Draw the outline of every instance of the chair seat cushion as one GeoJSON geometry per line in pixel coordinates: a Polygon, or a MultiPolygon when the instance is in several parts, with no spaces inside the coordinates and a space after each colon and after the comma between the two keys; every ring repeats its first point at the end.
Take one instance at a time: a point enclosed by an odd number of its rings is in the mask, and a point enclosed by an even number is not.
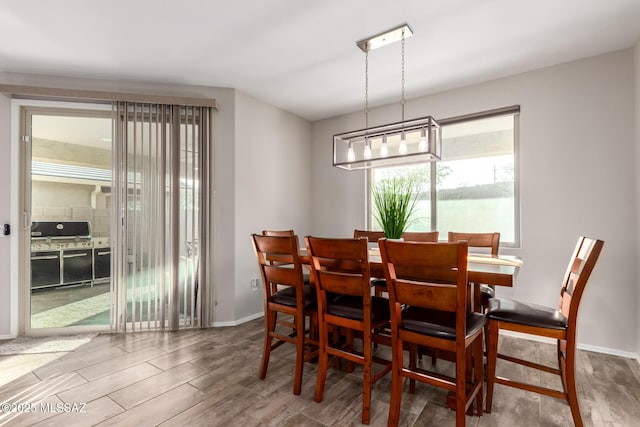
{"type": "MultiPolygon", "coordinates": [[[[346,295],[341,295],[327,304],[327,313],[338,316],[358,320],[363,320],[363,298],[361,297],[346,295]]],[[[376,323],[389,320],[390,312],[389,299],[372,296],[371,306],[372,316],[372,322],[376,323]]]]}
{"type": "Polygon", "coordinates": [[[371,280],[371,285],[376,287],[386,289],[386,281],[385,279],[375,278],[371,280]]]}
{"type": "Polygon", "coordinates": [[[513,300],[498,298],[493,298],[489,300],[488,309],[486,315],[489,320],[495,320],[503,322],[508,322],[537,327],[564,330],[567,328],[567,319],[559,310],[533,304],[523,303],[513,300]]]}
{"type": "Polygon", "coordinates": [[[492,288],[488,285],[484,284],[480,284],[480,290],[482,299],[495,298],[495,289],[492,288]]]}
{"type": "MultiPolygon", "coordinates": [[[[296,288],[292,286],[289,286],[273,294],[271,298],[272,302],[293,307],[296,307],[296,288]]],[[[306,285],[303,286],[304,292],[304,310],[314,309],[317,305],[317,300],[315,290],[313,287],[306,285]]]]}
{"type": "MultiPolygon", "coordinates": [[[[402,311],[402,328],[414,332],[433,337],[451,340],[456,340],[455,317],[455,312],[448,312],[409,306],[402,311]]],[[[485,323],[485,316],[479,313],[472,312],[468,312],[466,319],[466,335],[467,337],[473,334],[483,327],[485,323]]]]}

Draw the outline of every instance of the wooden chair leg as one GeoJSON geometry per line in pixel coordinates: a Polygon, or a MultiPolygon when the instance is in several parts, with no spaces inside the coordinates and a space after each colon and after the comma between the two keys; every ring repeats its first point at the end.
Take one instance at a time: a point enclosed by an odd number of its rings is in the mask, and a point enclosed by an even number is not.
{"type": "Polygon", "coordinates": [[[491,414],[493,391],[496,375],[496,370],[497,356],[499,332],[499,322],[489,320],[487,323],[487,327],[488,331],[486,347],[487,347],[487,379],[486,402],[486,412],[491,414]]]}
{"type": "MultiPolygon", "coordinates": [[[[342,328],[334,325],[330,325],[331,330],[332,346],[335,348],[339,348],[341,344],[342,334],[342,328]]],[[[338,357],[334,357],[333,362],[338,370],[342,370],[342,359],[338,357]]],[[[328,337],[327,340],[328,343],[328,337]]]]}
{"type": "MultiPolygon", "coordinates": [[[[400,341],[397,346],[393,349],[392,364],[392,379],[390,403],[389,409],[388,422],[388,427],[398,427],[399,422],[401,403],[403,379],[400,374],[403,364],[403,347],[400,341]]],[[[394,339],[393,344],[395,345],[396,341],[394,339]]]]}
{"type": "MultiPolygon", "coordinates": [[[[415,370],[417,363],[417,355],[418,349],[416,344],[410,344],[409,351],[409,370],[415,370]]],[[[409,390],[411,394],[415,393],[416,387],[416,381],[413,379],[409,379],[409,390]]],[[[402,369],[402,367],[399,368],[402,369]]]]}
{"type": "MultiPolygon", "coordinates": [[[[474,359],[475,351],[475,343],[474,343],[468,347],[466,351],[465,368],[465,373],[466,383],[469,384],[474,382],[474,371],[475,363],[474,359]]],[[[473,416],[474,414],[474,408],[472,403],[466,410],[466,415],[473,416]]],[[[466,405],[466,392],[465,394],[465,407],[466,405]]]]}
{"type": "Polygon", "coordinates": [[[566,379],[566,362],[564,354],[564,350],[566,345],[566,341],[563,346],[563,341],[557,339],[557,352],[558,366],[562,374],[560,375],[562,383],[563,390],[566,394],[568,392],[567,388],[566,379]]]}
{"type": "Polygon", "coordinates": [[[259,372],[259,378],[263,380],[266,376],[268,366],[270,357],[270,353],[272,348],[272,339],[271,334],[275,329],[276,321],[276,317],[275,312],[271,311],[267,311],[265,315],[265,327],[263,347],[263,351],[262,360],[259,372]]]}
{"type": "Polygon", "coordinates": [[[575,427],[583,427],[583,423],[580,411],[579,402],[577,392],[575,373],[575,346],[567,346],[565,366],[566,378],[566,384],[568,397],[568,401],[571,411],[575,427]]]}
{"type": "Polygon", "coordinates": [[[478,417],[483,415],[483,394],[484,372],[483,347],[483,340],[481,335],[480,337],[476,339],[476,343],[474,345],[474,354],[473,358],[474,362],[474,384],[480,384],[480,388],[476,396],[476,401],[477,413],[478,417]]]}
{"type": "MultiPolygon", "coordinates": [[[[370,421],[371,388],[372,386],[372,343],[371,328],[366,328],[363,332],[363,354],[364,358],[363,371],[363,396],[362,419],[362,423],[368,425],[370,421]]],[[[353,336],[351,332],[351,340],[353,336]]]]}
{"type": "Polygon", "coordinates": [[[328,329],[322,326],[322,322],[320,322],[319,339],[318,371],[317,375],[314,398],[316,402],[321,402],[323,399],[324,390],[327,372],[328,358],[328,354],[326,350],[328,343],[328,329]]]}
{"type": "Polygon", "coordinates": [[[465,409],[466,395],[466,375],[467,371],[466,356],[466,351],[456,351],[456,366],[455,368],[456,372],[455,376],[456,382],[456,427],[464,427],[466,422],[466,413],[465,409]]]}
{"type": "MultiPolygon", "coordinates": [[[[353,330],[347,328],[345,332],[346,340],[346,351],[348,352],[352,352],[353,350],[353,343],[354,337],[353,330]]],[[[352,361],[347,360],[347,372],[351,374],[354,370],[354,365],[352,361]]],[[[363,340],[364,342],[364,337],[363,340]]]]}
{"type": "Polygon", "coordinates": [[[473,377],[473,366],[474,368],[473,359],[474,351],[475,349],[473,345],[472,345],[468,347],[466,352],[467,362],[465,365],[466,374],[465,374],[468,381],[472,381],[473,377]]]}
{"type": "Polygon", "coordinates": [[[294,395],[299,395],[301,392],[302,381],[304,362],[304,352],[305,330],[305,315],[295,316],[296,332],[296,361],[294,379],[294,395]]]}

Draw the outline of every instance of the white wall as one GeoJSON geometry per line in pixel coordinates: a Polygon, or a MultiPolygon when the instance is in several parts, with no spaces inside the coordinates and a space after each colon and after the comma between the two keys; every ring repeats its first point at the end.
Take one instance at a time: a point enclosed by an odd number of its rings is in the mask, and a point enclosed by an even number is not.
{"type": "MultiPolygon", "coordinates": [[[[636,212],[637,216],[636,222],[640,225],[640,40],[637,41],[634,51],[635,67],[634,65],[635,88],[635,135],[636,157],[636,212]]],[[[640,309],[637,309],[637,331],[636,352],[640,355],[640,309]]],[[[638,274],[638,298],[636,307],[640,308],[640,262],[637,262],[638,274]]],[[[637,247],[640,248],[640,227],[638,227],[637,247]]]]}
{"type": "MultiPolygon", "coordinates": [[[[0,148],[3,154],[0,157],[0,201],[0,226],[3,224],[11,223],[11,211],[12,207],[10,202],[11,198],[11,154],[12,148],[10,143],[11,115],[11,111],[10,100],[7,96],[0,94],[0,148]]],[[[11,237],[0,234],[0,336],[5,336],[10,334],[10,318],[11,314],[10,305],[12,295],[10,291],[11,251],[11,237]]],[[[11,224],[12,228],[12,234],[17,228],[18,224],[11,224]]]]}
{"type": "Polygon", "coordinates": [[[275,230],[294,229],[301,239],[310,232],[311,180],[310,173],[310,126],[309,122],[261,101],[240,91],[236,91],[235,200],[235,267],[236,273],[235,292],[235,318],[237,322],[263,312],[262,288],[255,292],[250,291],[250,279],[260,277],[251,243],[250,235],[266,229],[275,230]]]}
{"type": "MultiPolygon", "coordinates": [[[[212,244],[214,266],[213,279],[213,286],[222,290],[217,296],[218,304],[213,311],[214,321],[234,321],[234,280],[233,251],[229,254],[229,245],[233,246],[234,234],[233,226],[234,222],[234,167],[233,158],[234,136],[235,93],[234,89],[148,83],[19,74],[0,72],[0,84],[28,85],[61,88],[132,92],[173,96],[217,98],[220,108],[214,115],[214,148],[215,152],[214,179],[217,185],[213,205],[214,225],[217,236],[212,244]]],[[[16,167],[11,162],[11,153],[18,141],[11,141],[11,98],[0,94],[0,144],[3,154],[0,158],[0,196],[4,202],[0,204],[0,221],[8,223],[12,210],[17,219],[17,206],[10,206],[10,190],[18,182],[11,182],[12,168],[16,167]]],[[[10,253],[9,238],[0,236],[0,336],[8,336],[10,332],[9,314],[11,310],[11,299],[16,297],[11,293],[10,274],[11,266],[16,266],[18,261],[15,254],[10,253]]],[[[17,230],[18,224],[11,224],[13,230],[17,230]]]]}
{"type": "MultiPolygon", "coordinates": [[[[629,49],[411,100],[406,105],[406,117],[420,117],[430,114],[437,118],[447,118],[517,104],[521,105],[520,128],[520,175],[522,248],[503,251],[521,256],[524,263],[513,289],[498,289],[497,294],[555,307],[557,303],[559,286],[577,238],[583,234],[605,240],[605,247],[583,298],[579,322],[579,341],[585,345],[632,353],[638,350],[638,293],[636,210],[633,50],[629,49]]],[[[364,173],[345,171],[331,167],[333,134],[364,127],[363,113],[355,113],[312,123],[312,233],[320,235],[349,235],[355,227],[364,226],[364,173]]],[[[389,105],[371,110],[369,124],[376,125],[399,120],[400,105],[389,105]]]]}

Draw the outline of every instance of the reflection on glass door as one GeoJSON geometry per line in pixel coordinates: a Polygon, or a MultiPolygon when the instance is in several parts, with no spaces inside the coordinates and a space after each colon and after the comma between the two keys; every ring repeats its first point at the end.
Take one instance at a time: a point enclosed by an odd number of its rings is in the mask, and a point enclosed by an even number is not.
{"type": "Polygon", "coordinates": [[[30,144],[30,197],[28,201],[31,218],[30,241],[30,329],[71,327],[76,326],[109,325],[111,300],[111,246],[112,120],[110,111],[73,111],[57,109],[28,109],[24,110],[30,144]]]}

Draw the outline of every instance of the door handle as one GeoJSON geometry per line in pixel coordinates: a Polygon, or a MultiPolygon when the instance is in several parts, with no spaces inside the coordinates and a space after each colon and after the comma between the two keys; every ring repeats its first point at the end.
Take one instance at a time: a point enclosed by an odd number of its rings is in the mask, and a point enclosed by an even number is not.
{"type": "Polygon", "coordinates": [[[24,230],[29,230],[31,227],[30,215],[29,212],[25,211],[23,213],[23,226],[24,230]]]}
{"type": "Polygon", "coordinates": [[[49,260],[58,259],[60,258],[56,255],[53,255],[49,256],[39,256],[31,257],[31,260],[49,260]]]}
{"type": "Polygon", "coordinates": [[[68,258],[83,257],[88,256],[88,253],[82,253],[78,254],[75,254],[63,255],[63,258],[68,258]]]}
{"type": "Polygon", "coordinates": [[[104,252],[97,252],[98,257],[99,256],[110,255],[111,253],[110,251],[106,251],[104,252]]]}

